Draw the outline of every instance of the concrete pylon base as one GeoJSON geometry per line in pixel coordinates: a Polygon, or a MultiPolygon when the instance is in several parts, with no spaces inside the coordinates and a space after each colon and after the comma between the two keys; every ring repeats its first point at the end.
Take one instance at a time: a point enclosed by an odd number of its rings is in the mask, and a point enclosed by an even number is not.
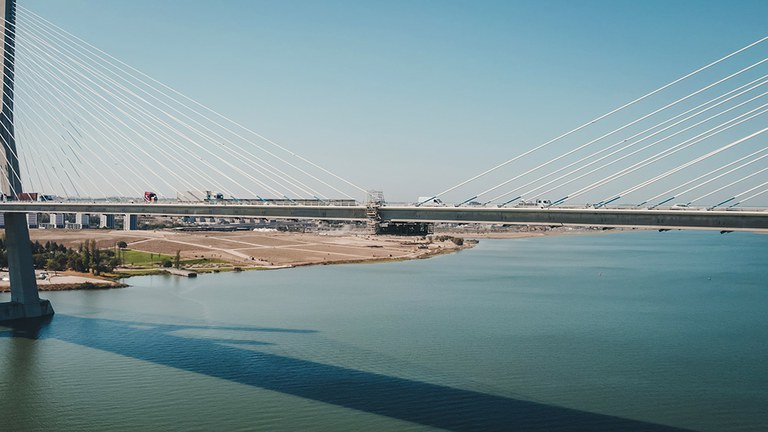
{"type": "Polygon", "coordinates": [[[48,300],[40,300],[38,305],[27,305],[16,302],[12,302],[0,303],[0,322],[7,321],[38,318],[53,315],[54,311],[51,304],[48,300]]]}

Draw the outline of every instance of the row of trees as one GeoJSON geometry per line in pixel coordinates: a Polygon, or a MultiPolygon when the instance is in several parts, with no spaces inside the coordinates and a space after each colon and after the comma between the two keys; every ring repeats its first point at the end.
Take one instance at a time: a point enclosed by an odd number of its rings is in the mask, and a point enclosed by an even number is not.
{"type": "MultiPolygon", "coordinates": [[[[32,253],[34,266],[39,269],[45,269],[55,271],[72,270],[80,272],[91,272],[96,275],[111,271],[121,263],[114,250],[98,248],[95,240],[88,240],[80,244],[77,250],[68,248],[64,245],[49,241],[42,244],[38,241],[32,243],[32,253]]],[[[0,238],[0,267],[8,267],[7,252],[3,238],[0,238]]]]}

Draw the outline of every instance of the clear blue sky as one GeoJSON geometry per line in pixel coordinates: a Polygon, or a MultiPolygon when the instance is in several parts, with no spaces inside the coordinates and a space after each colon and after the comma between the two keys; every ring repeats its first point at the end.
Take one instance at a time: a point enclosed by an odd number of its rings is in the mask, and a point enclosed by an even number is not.
{"type": "Polygon", "coordinates": [[[139,69],[366,188],[382,189],[390,200],[411,200],[443,189],[768,34],[768,0],[521,1],[402,1],[116,0],[18,0],[23,5],[139,69]]]}

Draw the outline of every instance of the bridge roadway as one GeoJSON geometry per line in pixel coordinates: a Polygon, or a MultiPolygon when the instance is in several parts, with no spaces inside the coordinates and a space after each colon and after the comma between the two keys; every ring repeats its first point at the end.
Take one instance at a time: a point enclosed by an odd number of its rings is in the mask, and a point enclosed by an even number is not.
{"type": "MultiPolygon", "coordinates": [[[[682,210],[661,209],[585,208],[530,208],[440,207],[384,206],[377,210],[382,221],[405,222],[434,222],[487,223],[630,227],[736,230],[768,230],[768,211],[682,210]]],[[[367,220],[366,206],[249,205],[241,204],[140,203],[68,202],[2,202],[0,206],[0,213],[78,213],[101,214],[130,214],[168,216],[244,217],[335,220],[367,220]]]]}

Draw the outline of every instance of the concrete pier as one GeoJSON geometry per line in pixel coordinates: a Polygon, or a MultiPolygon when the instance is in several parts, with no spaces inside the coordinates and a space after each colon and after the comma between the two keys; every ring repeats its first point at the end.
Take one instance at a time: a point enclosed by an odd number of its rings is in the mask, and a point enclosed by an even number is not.
{"type": "Polygon", "coordinates": [[[50,213],[49,216],[49,225],[53,228],[64,228],[64,214],[62,213],[50,213]]]}
{"type": "Polygon", "coordinates": [[[124,217],[124,222],[123,229],[127,231],[136,230],[138,229],[138,215],[134,214],[125,214],[124,217]]]}
{"type": "Polygon", "coordinates": [[[84,213],[76,213],[75,222],[75,224],[80,224],[82,228],[89,228],[90,226],[90,214],[84,213]]]}
{"type": "Polygon", "coordinates": [[[53,308],[47,300],[41,300],[38,293],[33,263],[28,229],[25,215],[20,213],[16,214],[9,213],[5,214],[6,246],[8,253],[8,263],[11,288],[11,303],[0,303],[0,321],[44,316],[53,314],[53,308]]]}
{"type": "Polygon", "coordinates": [[[102,214],[100,217],[99,229],[100,228],[114,229],[115,225],[115,216],[112,214],[102,214]]]}
{"type": "Polygon", "coordinates": [[[27,224],[29,228],[38,228],[39,226],[39,217],[38,213],[26,213],[27,224]]]}

